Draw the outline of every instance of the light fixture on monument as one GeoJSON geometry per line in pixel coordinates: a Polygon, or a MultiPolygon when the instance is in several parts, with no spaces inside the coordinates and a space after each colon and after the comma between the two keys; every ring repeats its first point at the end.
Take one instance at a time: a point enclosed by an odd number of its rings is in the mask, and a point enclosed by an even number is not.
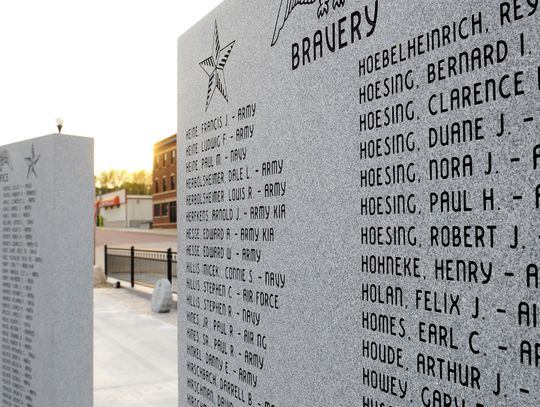
{"type": "Polygon", "coordinates": [[[61,135],[61,131],[63,126],[64,121],[63,118],[59,117],[56,120],[57,127],[59,135],[60,133],[61,135]]]}

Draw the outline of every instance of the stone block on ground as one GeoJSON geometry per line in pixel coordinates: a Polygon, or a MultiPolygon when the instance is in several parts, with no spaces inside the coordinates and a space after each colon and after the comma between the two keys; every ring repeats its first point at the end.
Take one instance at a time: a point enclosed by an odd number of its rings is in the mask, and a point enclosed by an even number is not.
{"type": "Polygon", "coordinates": [[[98,265],[94,265],[93,270],[93,283],[94,287],[98,287],[102,286],[106,284],[106,276],[104,271],[102,267],[98,265]]]}
{"type": "Polygon", "coordinates": [[[167,313],[171,311],[172,305],[172,286],[168,279],[162,279],[157,281],[154,289],[151,301],[151,308],[153,312],[160,313],[167,313]]]}

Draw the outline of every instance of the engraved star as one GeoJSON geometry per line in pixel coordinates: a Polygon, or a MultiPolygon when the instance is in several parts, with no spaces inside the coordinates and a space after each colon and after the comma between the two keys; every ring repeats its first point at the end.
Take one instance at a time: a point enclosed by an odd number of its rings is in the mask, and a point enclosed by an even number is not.
{"type": "Polygon", "coordinates": [[[41,156],[35,154],[34,145],[33,143],[32,145],[31,156],[27,157],[25,157],[28,167],[27,179],[29,179],[31,174],[33,174],[37,178],[38,176],[36,170],[36,165],[39,160],[41,156]]]}
{"type": "Polygon", "coordinates": [[[214,33],[212,55],[201,62],[199,64],[209,77],[209,81],[206,104],[206,110],[208,110],[209,105],[217,87],[220,92],[228,103],[228,95],[225,82],[224,67],[229,57],[235,42],[234,40],[223,48],[220,48],[220,43],[217,22],[216,20],[214,33]]]}

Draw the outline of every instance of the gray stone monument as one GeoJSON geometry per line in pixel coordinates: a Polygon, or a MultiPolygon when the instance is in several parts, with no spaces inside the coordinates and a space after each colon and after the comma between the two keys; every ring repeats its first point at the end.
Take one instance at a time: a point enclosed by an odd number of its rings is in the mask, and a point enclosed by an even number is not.
{"type": "Polygon", "coordinates": [[[59,135],[51,135],[0,147],[1,261],[1,297],[0,312],[2,320],[1,339],[2,356],[0,406],[5,407],[91,407],[93,403],[92,315],[93,171],[93,139],[59,135]]]}
{"type": "Polygon", "coordinates": [[[227,0],[178,40],[179,308],[179,406],[255,406],[259,407],[398,406],[540,406],[540,249],[540,9],[538,0],[408,1],[344,0],[227,0]]]}

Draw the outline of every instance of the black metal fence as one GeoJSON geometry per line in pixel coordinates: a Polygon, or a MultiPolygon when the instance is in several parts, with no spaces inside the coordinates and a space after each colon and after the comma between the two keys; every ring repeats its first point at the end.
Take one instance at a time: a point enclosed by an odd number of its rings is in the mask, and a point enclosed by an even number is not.
{"type": "Polygon", "coordinates": [[[170,248],[166,251],[144,250],[132,248],[114,248],[105,246],[104,250],[105,260],[105,272],[107,276],[119,280],[129,282],[132,287],[137,284],[153,287],[158,280],[165,278],[171,282],[173,292],[177,293],[177,252],[173,252],[170,248]]]}

